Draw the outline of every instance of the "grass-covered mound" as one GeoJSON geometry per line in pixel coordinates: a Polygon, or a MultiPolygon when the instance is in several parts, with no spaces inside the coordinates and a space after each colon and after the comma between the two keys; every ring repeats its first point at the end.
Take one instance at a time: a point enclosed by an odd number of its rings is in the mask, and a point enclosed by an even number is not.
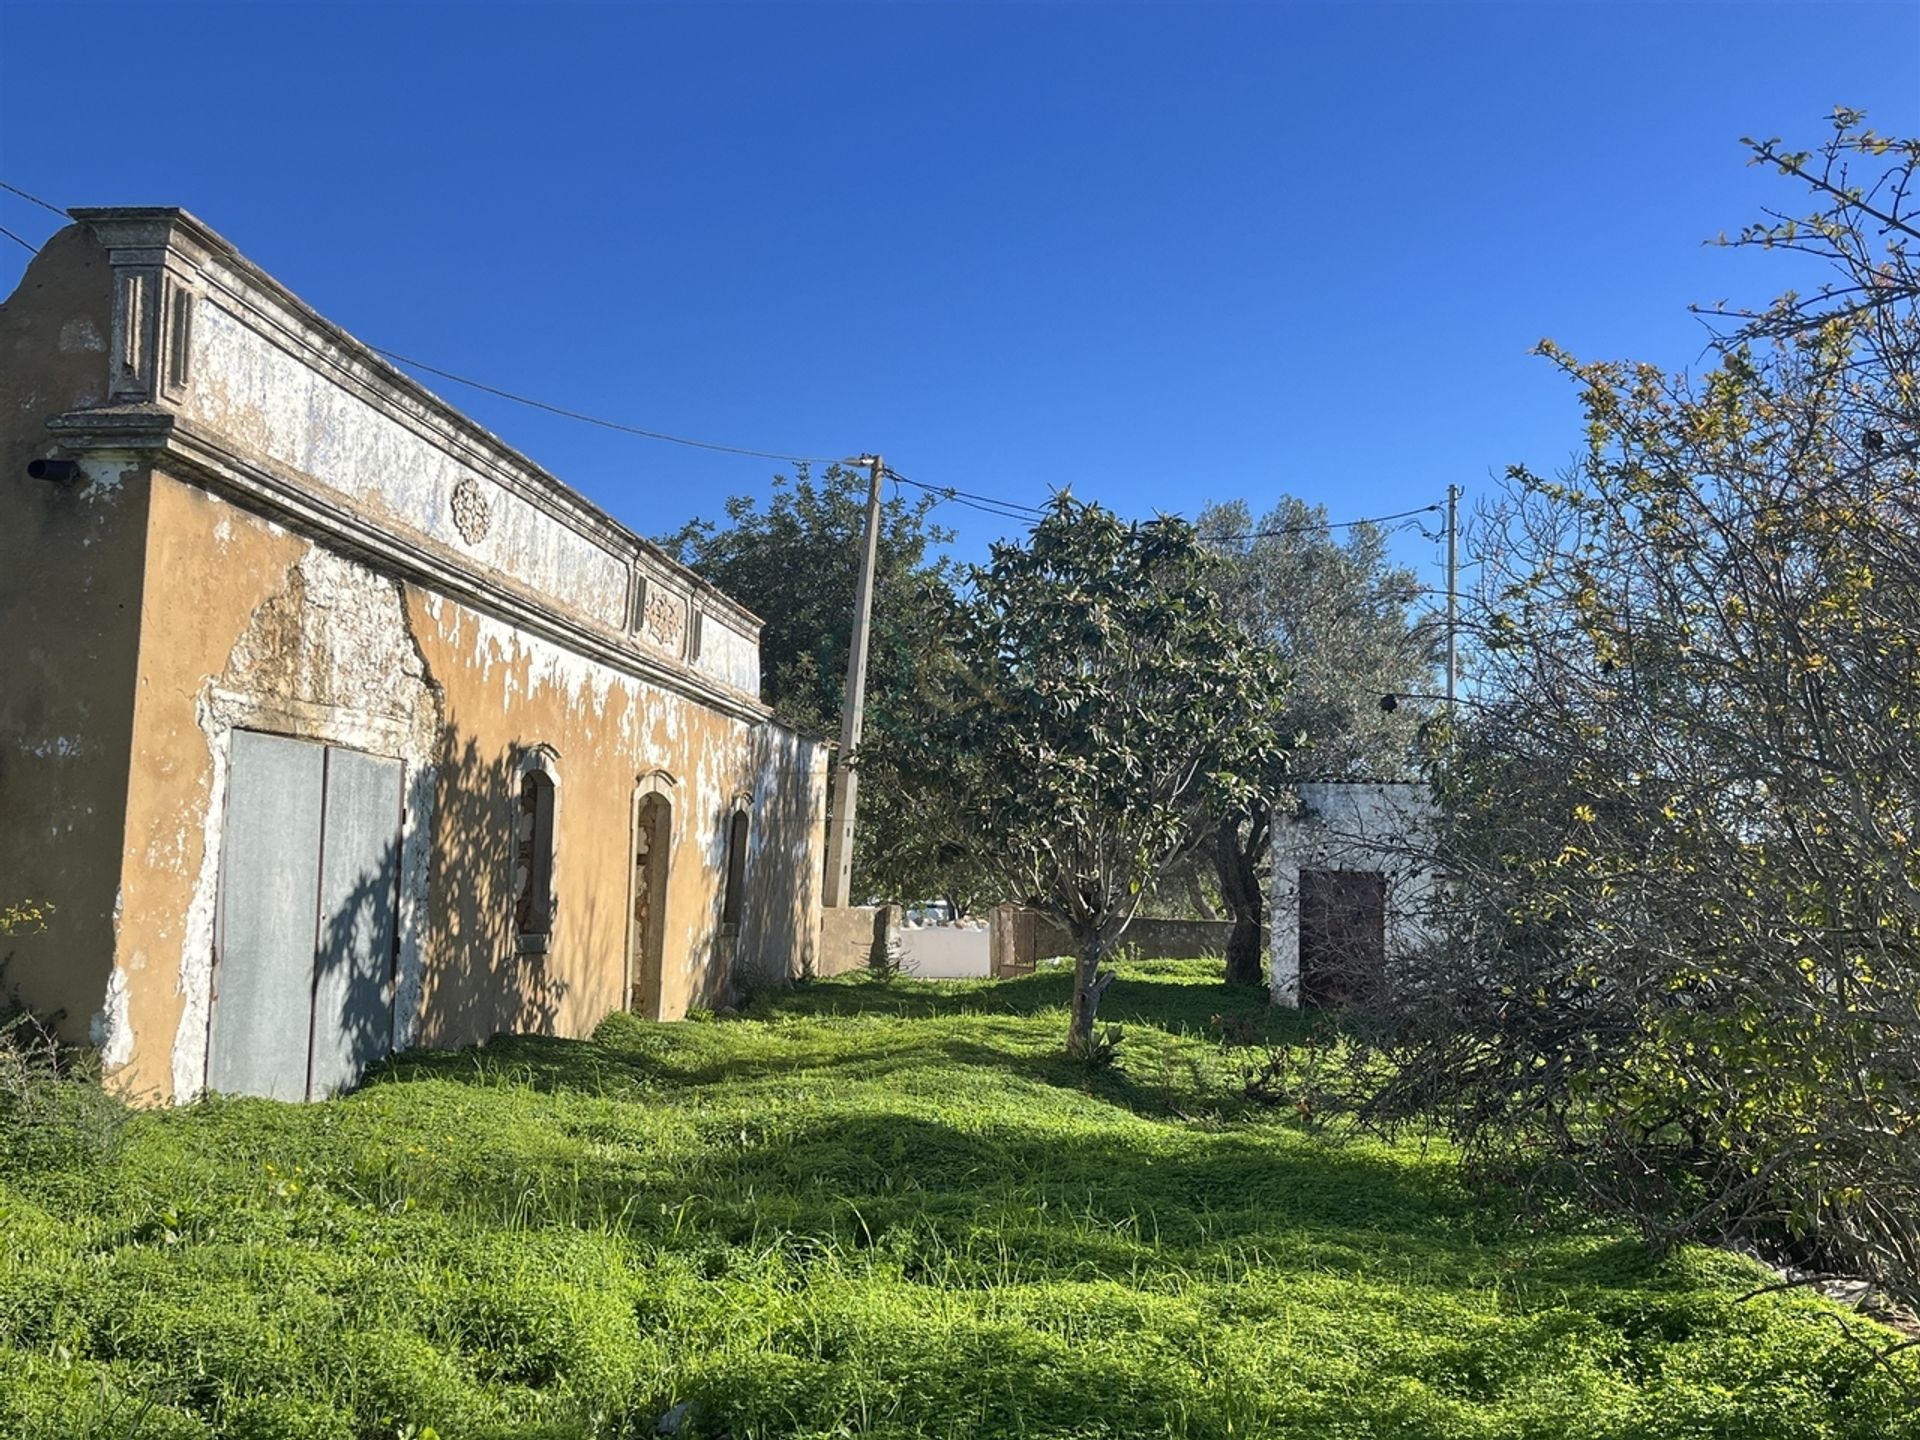
{"type": "Polygon", "coordinates": [[[745,1019],[657,1026],[615,1016],[592,1042],[502,1040],[478,1050],[403,1059],[353,1097],[317,1106],[227,1100],[134,1117],[118,1151],[0,1147],[0,1434],[39,1437],[406,1437],[650,1435],[665,1414],[687,1435],[1503,1437],[1920,1437],[1912,1405],[1920,1364],[1877,1365],[1816,1302],[1791,1295],[1736,1299],[1760,1281],[1742,1261],[1698,1250],[1656,1265],[1616,1232],[1527,1226],[1463,1188],[1444,1154],[1312,1139],[1282,1115],[1242,1108],[1208,1017],[1245,1016],[1266,1036],[1299,1022],[1269,1015],[1260,992],[1224,990],[1204,963],[1129,966],[1102,1011],[1126,1027],[1120,1070],[1090,1074],[1061,1055],[1067,983],[1057,972],[1001,984],[828,981],[774,997],[745,1019]]]}

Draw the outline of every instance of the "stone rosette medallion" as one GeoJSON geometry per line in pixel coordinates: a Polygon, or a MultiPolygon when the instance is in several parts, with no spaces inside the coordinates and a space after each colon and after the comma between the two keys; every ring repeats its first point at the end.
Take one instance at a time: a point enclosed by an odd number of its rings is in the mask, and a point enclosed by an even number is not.
{"type": "Polygon", "coordinates": [[[463,540],[470,545],[476,544],[488,535],[491,525],[491,510],[488,500],[477,481],[469,477],[461,480],[454,489],[451,499],[451,507],[455,525],[463,540]]]}
{"type": "Polygon", "coordinates": [[[643,629],[647,639],[653,644],[676,654],[680,652],[686,628],[686,614],[684,605],[680,598],[664,590],[650,590],[643,611],[643,629]]]}

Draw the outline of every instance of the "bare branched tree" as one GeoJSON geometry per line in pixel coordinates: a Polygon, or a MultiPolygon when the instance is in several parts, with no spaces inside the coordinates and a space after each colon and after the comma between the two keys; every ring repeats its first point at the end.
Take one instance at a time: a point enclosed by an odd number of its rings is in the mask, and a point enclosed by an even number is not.
{"type": "Polygon", "coordinates": [[[1447,811],[1441,850],[1456,896],[1447,944],[1406,966],[1371,1052],[1391,1062],[1366,1105],[1374,1119],[1439,1114],[1482,1159],[1535,1165],[1542,1156],[1639,1221],[1650,1242],[1739,1234],[1920,1301],[1920,463],[1920,293],[1907,248],[1916,234],[1907,208],[1920,142],[1884,140],[1843,110],[1825,147],[1811,157],[1755,141],[1754,157],[1811,188],[1818,209],[1797,219],[1774,215],[1730,242],[1812,253],[1836,267],[1833,284],[1753,311],[1712,307],[1724,323],[1709,372],[1690,379],[1646,365],[1578,362],[1550,344],[1541,351],[1580,387],[1589,423],[1586,454],[1552,481],[1519,469],[1474,530],[1483,586],[1471,614],[1478,645],[1476,695],[1436,770],[1447,811]],[[1849,168],[1870,160],[1880,173],[1863,182],[1849,168]]]}

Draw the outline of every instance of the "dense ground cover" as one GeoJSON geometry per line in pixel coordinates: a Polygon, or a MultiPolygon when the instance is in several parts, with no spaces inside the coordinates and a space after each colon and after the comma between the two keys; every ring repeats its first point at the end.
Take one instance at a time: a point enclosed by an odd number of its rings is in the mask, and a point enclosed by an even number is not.
{"type": "Polygon", "coordinates": [[[1220,1012],[1272,1037],[1301,1022],[1267,1014],[1260,991],[1222,989],[1214,965],[1129,965],[1101,1012],[1126,1026],[1120,1069],[1091,1073],[1060,1055],[1069,980],[1058,972],[1000,984],[828,981],[769,998],[741,1018],[658,1027],[615,1016],[592,1043],[505,1039],[475,1051],[404,1058],[353,1097],[309,1107],[231,1100],[136,1116],[110,1159],[88,1144],[0,1148],[0,1433],[35,1437],[645,1435],[673,1408],[688,1435],[873,1436],[1920,1437],[1904,1384],[1920,1386],[1920,1364],[1877,1367],[1817,1301],[1790,1294],[1739,1301],[1759,1274],[1735,1258],[1695,1249],[1656,1263],[1617,1232],[1571,1221],[1528,1223],[1465,1188],[1444,1152],[1318,1140],[1283,1115],[1244,1106],[1208,1018],[1220,1012]]]}

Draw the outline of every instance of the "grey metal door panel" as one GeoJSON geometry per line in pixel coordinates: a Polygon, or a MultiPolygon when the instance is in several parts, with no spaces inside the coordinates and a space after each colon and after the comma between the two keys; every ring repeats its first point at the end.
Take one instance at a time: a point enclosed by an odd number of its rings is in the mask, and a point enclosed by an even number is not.
{"type": "Polygon", "coordinates": [[[392,1027],[390,983],[395,950],[403,767],[400,761],[332,748],[327,753],[326,804],[319,879],[319,927],[313,1005],[311,1094],[317,1099],[358,1080],[369,1064],[390,1052],[392,1027]]]}
{"type": "Polygon", "coordinates": [[[307,1095],[325,752],[323,746],[245,731],[233,731],[216,934],[215,996],[209,1041],[208,1087],[213,1091],[299,1100],[307,1095]]]}

